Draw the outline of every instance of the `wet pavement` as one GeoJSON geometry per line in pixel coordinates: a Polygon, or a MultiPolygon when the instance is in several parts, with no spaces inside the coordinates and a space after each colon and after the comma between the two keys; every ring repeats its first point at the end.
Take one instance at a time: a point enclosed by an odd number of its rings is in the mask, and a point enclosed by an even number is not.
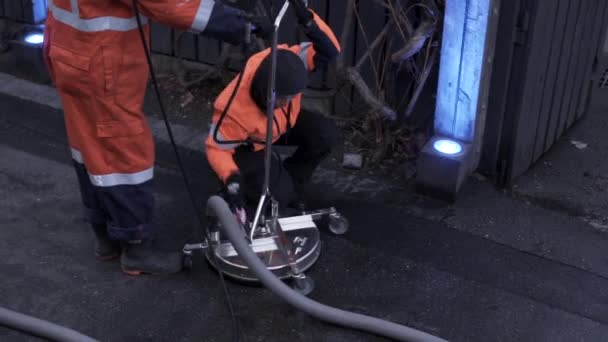
{"type": "MultiPolygon", "coordinates": [[[[335,204],[351,221],[351,231],[341,238],[322,232],[323,248],[321,258],[309,273],[318,285],[311,297],[327,304],[376,316],[412,326],[453,341],[598,341],[608,340],[608,279],[596,252],[593,265],[576,262],[577,258],[531,249],[519,230],[505,226],[500,239],[484,233],[484,227],[497,225],[488,208],[494,208],[495,212],[507,212],[518,204],[496,193],[496,205],[484,204],[489,217],[471,215],[475,207],[465,210],[461,204],[449,209],[453,216],[443,220],[428,220],[401,207],[335,193],[335,204]],[[473,220],[480,231],[472,231],[462,225],[473,220]]],[[[61,113],[57,110],[0,94],[0,275],[0,305],[68,326],[103,341],[230,341],[233,337],[232,323],[218,278],[201,257],[196,258],[194,270],[167,277],[130,277],[122,275],[118,262],[100,263],[93,258],[93,235],[82,219],[79,196],[64,134],[61,113]]],[[[265,289],[228,283],[244,341],[382,341],[377,337],[350,331],[322,323],[292,309],[265,289]]],[[[179,248],[184,242],[195,240],[201,235],[170,149],[166,143],[159,142],[157,167],[158,207],[157,221],[167,248],[179,248]]],[[[199,208],[216,188],[202,154],[184,151],[188,174],[193,180],[199,208]]],[[[600,247],[606,236],[600,232],[587,232],[582,229],[568,235],[570,253],[584,255],[587,244],[592,241],[600,247]]],[[[537,216],[536,228],[547,233],[555,228],[555,220],[542,220],[548,213],[540,212],[535,216],[524,210],[511,212],[529,220],[537,216]]],[[[0,340],[20,341],[32,338],[0,328],[0,340]]],[[[469,195],[484,185],[468,184],[464,197],[483,199],[469,195]]],[[[558,232],[572,227],[567,220],[557,221],[563,223],[558,232]]],[[[554,241],[557,237],[545,236],[544,241],[554,241]]],[[[487,196],[487,192],[479,191],[477,196],[487,196]]]]}

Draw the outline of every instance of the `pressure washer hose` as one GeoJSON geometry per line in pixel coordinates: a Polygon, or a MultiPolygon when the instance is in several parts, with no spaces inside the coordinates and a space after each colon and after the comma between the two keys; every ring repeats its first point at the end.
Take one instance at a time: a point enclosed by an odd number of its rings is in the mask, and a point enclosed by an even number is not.
{"type": "Polygon", "coordinates": [[[212,196],[207,203],[208,210],[216,215],[221,224],[222,233],[226,235],[239,255],[245,262],[249,268],[267,288],[296,308],[316,318],[329,323],[375,334],[401,341],[412,341],[437,342],[445,340],[412,328],[376,318],[331,307],[317,302],[293,290],[276,277],[259,258],[251,248],[242,230],[238,225],[233,212],[229,208],[224,199],[218,196],[212,196]]]}
{"type": "Polygon", "coordinates": [[[40,337],[51,341],[74,342],[95,342],[96,340],[71,329],[57,325],[53,323],[29,316],[10,310],[0,307],[0,326],[4,326],[10,329],[17,330],[31,335],[40,337]]]}

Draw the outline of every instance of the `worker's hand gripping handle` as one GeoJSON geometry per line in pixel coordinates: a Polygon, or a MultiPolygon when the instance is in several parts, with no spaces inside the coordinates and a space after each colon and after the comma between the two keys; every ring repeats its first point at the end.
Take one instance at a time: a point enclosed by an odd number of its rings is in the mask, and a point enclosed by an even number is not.
{"type": "Polygon", "coordinates": [[[247,17],[248,23],[247,28],[245,34],[245,41],[247,44],[251,43],[251,35],[253,34],[265,40],[269,39],[271,37],[274,30],[274,26],[268,17],[264,16],[260,16],[248,15],[247,17]]]}

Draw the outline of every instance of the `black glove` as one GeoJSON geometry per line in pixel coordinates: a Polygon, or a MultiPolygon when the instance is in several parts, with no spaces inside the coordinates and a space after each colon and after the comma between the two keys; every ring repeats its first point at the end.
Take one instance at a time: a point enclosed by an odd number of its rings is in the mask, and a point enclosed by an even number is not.
{"type": "Polygon", "coordinates": [[[253,27],[251,32],[261,38],[265,40],[270,39],[274,31],[274,25],[267,16],[260,16],[251,18],[251,23],[253,27]]]}
{"type": "Polygon", "coordinates": [[[304,26],[308,26],[313,19],[313,15],[312,12],[310,12],[305,4],[302,0],[289,0],[291,5],[294,9],[296,16],[297,17],[300,24],[304,26]]]}
{"type": "Polygon", "coordinates": [[[224,198],[232,210],[242,209],[245,205],[245,200],[244,196],[242,192],[241,182],[241,178],[238,174],[234,174],[227,179],[225,187],[222,192],[224,198]]]}

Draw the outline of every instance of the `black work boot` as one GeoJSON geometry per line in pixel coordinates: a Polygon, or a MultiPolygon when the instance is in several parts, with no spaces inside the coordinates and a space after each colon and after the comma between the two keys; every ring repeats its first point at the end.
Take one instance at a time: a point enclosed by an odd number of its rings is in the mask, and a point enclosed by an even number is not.
{"type": "Polygon", "coordinates": [[[121,252],[121,247],[119,242],[115,240],[110,239],[107,228],[106,224],[93,224],[92,227],[96,238],[95,245],[95,256],[98,261],[108,261],[113,260],[119,257],[121,252]]]}
{"type": "Polygon", "coordinates": [[[121,263],[122,269],[125,274],[132,275],[150,274],[157,275],[166,275],[179,272],[183,266],[183,261],[182,252],[170,252],[159,250],[151,240],[143,240],[140,242],[133,242],[123,243],[123,252],[121,256],[121,263]]]}

